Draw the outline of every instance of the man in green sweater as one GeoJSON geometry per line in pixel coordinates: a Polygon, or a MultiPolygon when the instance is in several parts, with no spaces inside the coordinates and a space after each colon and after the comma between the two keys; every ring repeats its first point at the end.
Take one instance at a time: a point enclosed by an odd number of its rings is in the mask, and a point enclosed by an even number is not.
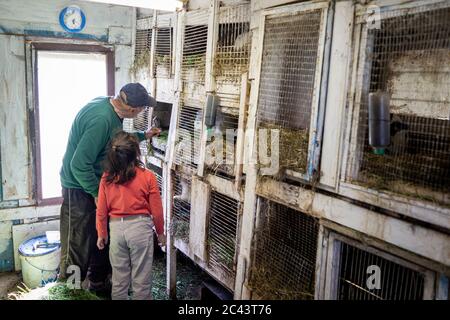
{"type": "MultiPolygon", "coordinates": [[[[156,100],[149,96],[145,88],[138,83],[129,83],[123,87],[115,97],[97,97],[79,111],[72,125],[62,167],[60,173],[63,195],[63,202],[60,215],[61,249],[60,279],[65,279],[75,271],[68,266],[79,266],[81,283],[88,276],[91,289],[101,288],[110,272],[108,250],[99,250],[96,246],[96,206],[99,183],[102,173],[102,162],[106,154],[106,148],[111,138],[117,131],[122,129],[123,118],[134,118],[147,107],[156,107],[156,100]]],[[[144,132],[136,132],[139,140],[149,139],[154,135],[159,133],[159,129],[154,128],[144,132]]]]}

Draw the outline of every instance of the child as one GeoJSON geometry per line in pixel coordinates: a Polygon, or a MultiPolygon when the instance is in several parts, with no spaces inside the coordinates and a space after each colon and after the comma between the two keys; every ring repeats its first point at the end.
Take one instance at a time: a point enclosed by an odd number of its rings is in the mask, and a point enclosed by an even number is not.
{"type": "Polygon", "coordinates": [[[139,159],[140,154],[139,143],[136,137],[121,130],[113,137],[105,162],[105,171],[100,182],[96,215],[96,226],[98,235],[97,246],[101,251],[108,242],[108,232],[107,223],[109,215],[110,243],[110,259],[112,267],[112,300],[128,300],[128,291],[131,284],[134,300],[151,300],[151,274],[153,255],[153,226],[155,226],[159,243],[164,247],[165,239],[163,232],[163,219],[162,204],[157,181],[153,173],[146,169],[139,159]]]}

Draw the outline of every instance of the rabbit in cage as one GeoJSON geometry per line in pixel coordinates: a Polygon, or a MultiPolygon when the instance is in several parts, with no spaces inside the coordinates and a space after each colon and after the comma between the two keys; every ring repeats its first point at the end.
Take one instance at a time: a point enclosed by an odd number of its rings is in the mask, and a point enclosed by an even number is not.
{"type": "Polygon", "coordinates": [[[390,154],[397,156],[399,155],[403,155],[407,153],[408,141],[408,130],[409,126],[397,115],[393,113],[391,120],[390,128],[391,134],[391,143],[389,149],[390,154]]]}
{"type": "Polygon", "coordinates": [[[234,47],[235,51],[242,51],[250,44],[251,40],[251,36],[250,32],[247,31],[239,35],[236,39],[234,43],[234,47]]]}
{"type": "MultiPolygon", "coordinates": [[[[208,156],[214,156],[214,158],[208,159],[214,162],[216,164],[222,161],[218,150],[220,143],[217,139],[223,139],[224,132],[223,123],[223,116],[221,112],[217,112],[215,116],[215,122],[214,126],[212,130],[208,130],[208,143],[206,147],[206,152],[208,156]]],[[[209,162],[208,160],[208,164],[212,165],[214,164],[209,162]]],[[[222,140],[222,148],[223,146],[223,142],[222,140]]]]}
{"type": "Polygon", "coordinates": [[[187,202],[190,202],[191,193],[190,186],[185,178],[181,178],[179,182],[180,184],[181,190],[181,194],[179,195],[175,195],[173,199],[175,200],[179,200],[187,202]]]}

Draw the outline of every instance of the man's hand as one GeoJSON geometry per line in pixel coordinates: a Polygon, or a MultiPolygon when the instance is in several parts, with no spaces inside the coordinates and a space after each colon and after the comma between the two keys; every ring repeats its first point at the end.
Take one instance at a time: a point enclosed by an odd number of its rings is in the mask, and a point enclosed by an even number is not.
{"type": "Polygon", "coordinates": [[[108,242],[108,235],[106,238],[100,237],[98,237],[97,243],[97,247],[101,250],[103,250],[108,242]]]}
{"type": "Polygon", "coordinates": [[[161,234],[157,236],[158,240],[158,245],[159,243],[160,247],[165,247],[166,245],[166,236],[163,234],[161,234]]]}
{"type": "Polygon", "coordinates": [[[158,136],[161,132],[162,130],[159,128],[154,127],[150,129],[145,132],[145,135],[146,139],[150,139],[154,136],[158,136]]]}

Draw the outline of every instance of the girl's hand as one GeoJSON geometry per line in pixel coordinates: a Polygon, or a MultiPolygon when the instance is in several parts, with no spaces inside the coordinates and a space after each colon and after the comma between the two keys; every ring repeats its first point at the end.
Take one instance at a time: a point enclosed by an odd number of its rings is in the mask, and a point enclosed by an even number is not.
{"type": "Polygon", "coordinates": [[[101,250],[103,250],[105,247],[108,241],[108,235],[106,238],[98,237],[97,243],[97,247],[101,250]]]}
{"type": "Polygon", "coordinates": [[[159,245],[162,247],[165,247],[166,245],[166,236],[163,234],[161,234],[157,236],[159,245]]]}

